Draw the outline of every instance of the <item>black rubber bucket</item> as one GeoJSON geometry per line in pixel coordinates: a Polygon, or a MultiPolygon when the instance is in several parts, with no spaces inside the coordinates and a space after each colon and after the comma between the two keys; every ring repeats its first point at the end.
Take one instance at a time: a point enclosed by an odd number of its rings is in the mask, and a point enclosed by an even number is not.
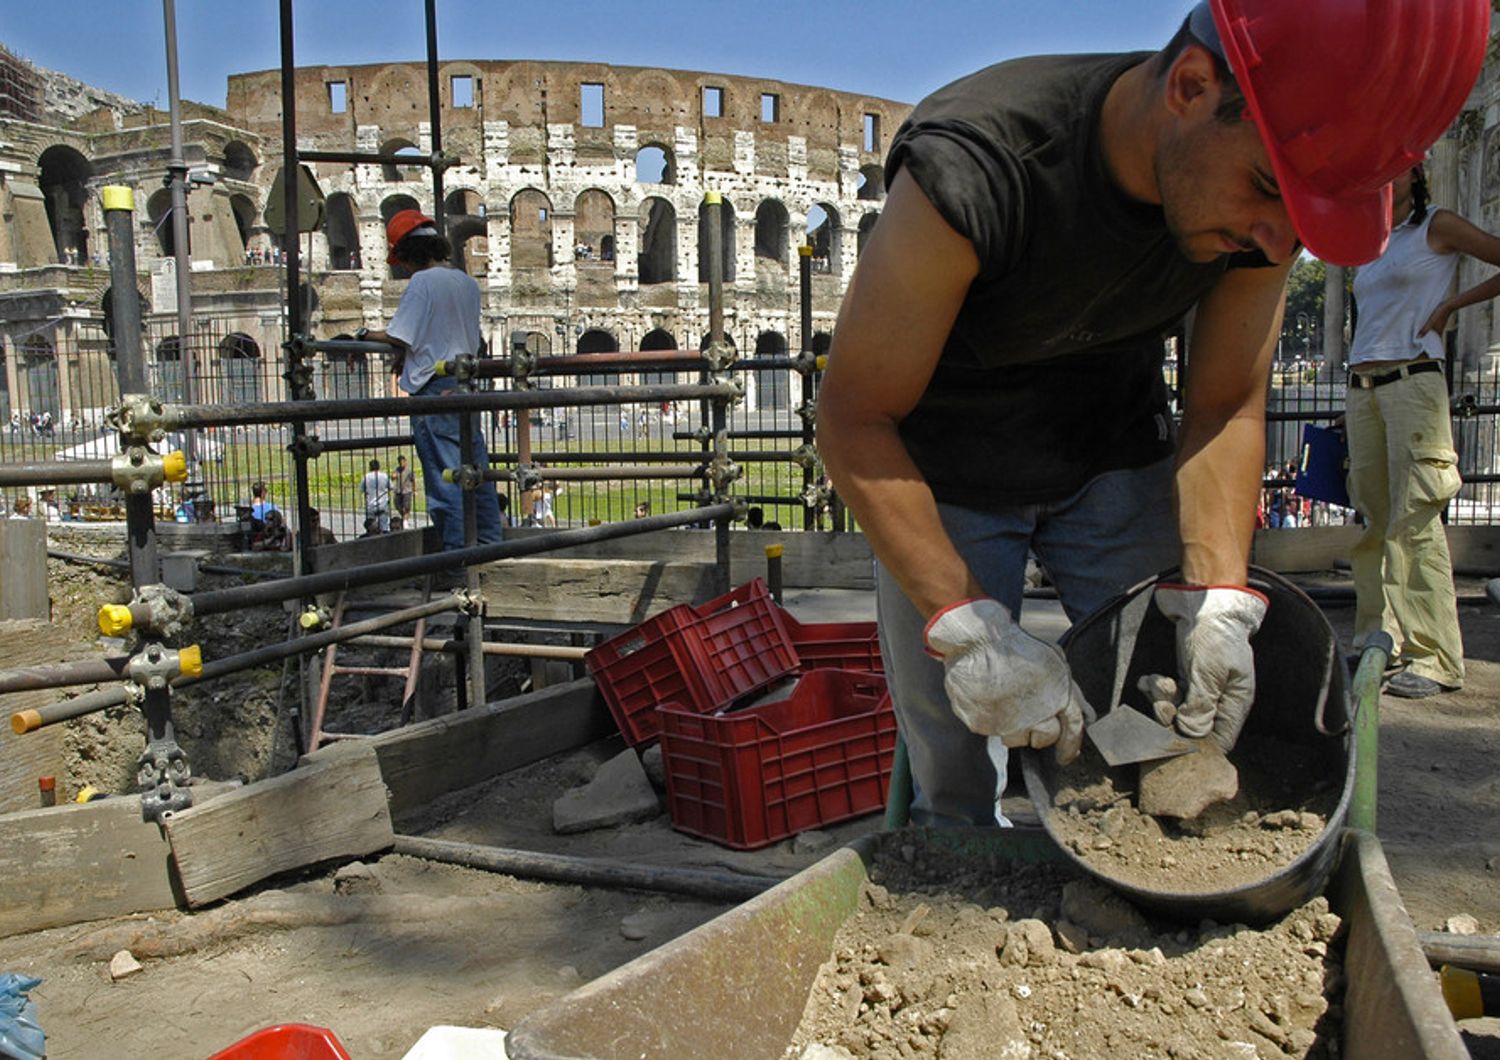
{"type": "MultiPolygon", "coordinates": [[[[1277,918],[1320,893],[1334,870],[1354,788],[1356,766],[1347,676],[1337,638],[1322,612],[1304,593],[1272,571],[1251,567],[1250,583],[1270,600],[1262,627],[1252,639],[1256,662],[1256,697],[1236,751],[1267,737],[1296,745],[1302,765],[1287,783],[1312,788],[1342,784],[1335,807],[1328,813],[1324,829],[1301,855],[1264,878],[1219,891],[1173,892],[1151,890],[1111,876],[1064,845],[1051,820],[1061,772],[1050,751],[1023,753],[1022,764],[1027,791],[1049,834],[1071,861],[1142,908],[1175,919],[1260,924],[1277,918]]],[[[1089,702],[1104,712],[1120,687],[1126,701],[1143,704],[1135,688],[1138,676],[1178,673],[1174,627],[1148,599],[1158,582],[1180,578],[1179,571],[1168,571],[1133,588],[1077,623],[1062,640],[1075,679],[1089,702]],[[1116,676],[1123,641],[1129,662],[1122,682],[1116,676]]],[[[1086,738],[1082,768],[1104,774],[1108,769],[1086,738]]]]}

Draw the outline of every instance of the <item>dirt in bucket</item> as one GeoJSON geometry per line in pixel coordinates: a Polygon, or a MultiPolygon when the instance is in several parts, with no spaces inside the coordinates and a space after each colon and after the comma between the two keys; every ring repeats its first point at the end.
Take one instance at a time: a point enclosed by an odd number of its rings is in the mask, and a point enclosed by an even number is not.
{"type": "Polygon", "coordinates": [[[1185,820],[1147,815],[1136,804],[1140,768],[1109,768],[1090,746],[1072,765],[1055,770],[1049,824],[1058,839],[1108,879],[1159,892],[1185,894],[1223,891],[1263,880],[1285,868],[1315,844],[1339,802],[1344,775],[1329,775],[1321,760],[1304,745],[1247,736],[1229,757],[1239,772],[1239,792],[1233,799],[1213,804],[1196,818],[1185,820]]]}
{"type": "Polygon", "coordinates": [[[877,858],[856,910],[836,936],[832,957],[820,970],[787,1056],[801,1060],[840,1060],[929,1056],[945,1060],[1080,1060],[1093,1057],[1202,1058],[1337,1057],[1343,983],[1341,922],[1320,896],[1262,930],[1205,921],[1193,929],[1150,922],[1119,896],[1057,864],[1013,867],[974,862],[897,834],[877,858]]]}

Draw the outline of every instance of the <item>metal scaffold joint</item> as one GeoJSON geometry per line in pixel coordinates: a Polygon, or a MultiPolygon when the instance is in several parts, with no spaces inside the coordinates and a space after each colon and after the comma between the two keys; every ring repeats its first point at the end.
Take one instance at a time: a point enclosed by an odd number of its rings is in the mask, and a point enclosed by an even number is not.
{"type": "Polygon", "coordinates": [[[145,394],[127,394],[122,396],[120,405],[109,410],[106,415],[107,422],[121,434],[124,447],[160,442],[172,425],[161,402],[145,394]]]}
{"type": "Polygon", "coordinates": [[[715,503],[721,503],[730,499],[725,495],[729,485],[740,478],[743,469],[727,456],[717,456],[708,464],[707,476],[714,489],[715,503]]]}
{"type": "Polygon", "coordinates": [[[150,632],[171,639],[184,631],[193,618],[193,603],[190,597],[180,593],[163,584],[155,584],[139,588],[129,605],[106,604],[100,609],[98,617],[99,628],[104,635],[119,637],[131,631],[150,632]]]}
{"type": "Polygon", "coordinates": [[[820,484],[814,484],[807,487],[802,494],[802,500],[805,507],[813,511],[826,510],[830,504],[830,491],[827,486],[820,484]]]}
{"type": "Polygon", "coordinates": [[[187,479],[187,463],[184,454],[178,451],[159,455],[142,445],[131,445],[122,453],[115,455],[111,460],[112,483],[127,494],[146,494],[159,487],[165,482],[181,482],[187,479]]]}
{"type": "Polygon", "coordinates": [[[732,393],[724,399],[730,407],[741,404],[745,399],[747,390],[745,381],[741,376],[727,372],[720,371],[712,374],[712,382],[732,388],[732,393]]]}
{"type": "Polygon", "coordinates": [[[805,377],[823,369],[826,361],[826,357],[807,351],[801,351],[793,360],[793,369],[805,377]]]}
{"type": "Polygon", "coordinates": [[[816,427],[816,402],[810,399],[806,399],[795,408],[795,412],[809,429],[816,427]]]}
{"type": "Polygon", "coordinates": [[[530,378],[531,373],[535,370],[537,363],[537,355],[523,346],[514,346],[511,351],[510,356],[511,375],[514,388],[526,390],[534,389],[534,383],[530,378]]]}
{"type": "Polygon", "coordinates": [[[477,489],[484,481],[482,472],[473,465],[464,464],[457,468],[444,468],[442,474],[442,478],[444,482],[456,484],[463,490],[470,491],[477,489]]]}
{"type": "Polygon", "coordinates": [[[793,464],[807,470],[812,470],[817,466],[819,458],[816,448],[810,444],[803,444],[790,452],[788,459],[793,464]]]}
{"type": "Polygon", "coordinates": [[[142,816],[144,821],[159,821],[163,814],[188,808],[192,805],[192,791],[188,785],[193,774],[185,753],[173,738],[150,741],[138,762],[137,782],[143,790],[141,796],[142,816]]]}
{"type": "Polygon", "coordinates": [[[314,433],[309,433],[294,438],[286,447],[287,451],[293,455],[316,460],[324,451],[324,446],[319,436],[314,433]]]}
{"type": "Polygon", "coordinates": [[[736,348],[726,341],[721,339],[710,343],[703,350],[703,355],[708,367],[711,372],[721,373],[730,369],[738,359],[738,352],[736,348]]]}
{"type": "Polygon", "coordinates": [[[125,671],[128,680],[144,692],[163,690],[167,688],[172,680],[180,676],[196,677],[202,674],[202,656],[200,647],[196,645],[173,649],[156,642],[146,643],[130,660],[125,671]]]}
{"type": "Polygon", "coordinates": [[[515,469],[515,479],[519,490],[523,492],[538,488],[542,485],[542,477],[540,469],[536,466],[531,464],[518,464],[515,469]]]}

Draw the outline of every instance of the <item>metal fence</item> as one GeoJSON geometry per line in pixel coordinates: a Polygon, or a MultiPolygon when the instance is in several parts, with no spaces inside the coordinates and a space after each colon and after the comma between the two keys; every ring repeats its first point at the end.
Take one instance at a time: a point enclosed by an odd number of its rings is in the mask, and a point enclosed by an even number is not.
{"type": "MultiPolygon", "coordinates": [[[[577,526],[693,507],[702,480],[557,481],[547,478],[547,468],[620,465],[691,464],[706,458],[708,409],[699,403],[626,403],[605,407],[534,410],[529,417],[533,460],[540,470],[551,522],[577,526]]],[[[0,362],[0,463],[109,458],[118,445],[104,418],[119,398],[110,340],[97,325],[40,330],[8,346],[9,366],[0,362]]],[[[806,380],[793,370],[744,372],[748,396],[729,411],[730,451],[742,470],[733,490],[773,528],[832,528],[842,517],[819,489],[821,469],[805,469],[791,459],[801,446],[806,380]]],[[[163,519],[230,520],[251,503],[252,485],[264,482],[268,497],[291,516],[295,495],[290,424],[209,429],[167,438],[169,447],[192,448],[196,458],[188,482],[158,491],[158,514],[163,519]]],[[[282,350],[266,349],[227,320],[199,317],[185,345],[178,338],[174,321],[152,320],[145,335],[148,379],[154,395],[169,401],[238,403],[285,398],[282,350]]],[[[373,418],[311,425],[325,448],[309,465],[311,502],[338,541],[364,533],[364,503],[359,484],[373,459],[389,473],[402,455],[416,476],[411,525],[426,525],[420,467],[405,418],[373,418]]],[[[1267,432],[1266,508],[1280,493],[1284,506],[1303,515],[1297,522],[1345,522],[1354,514],[1325,505],[1309,506],[1290,493],[1305,424],[1325,425],[1344,408],[1345,376],[1325,365],[1278,364],[1271,383],[1267,432]]],[[[1496,407],[1500,405],[1500,377],[1465,376],[1453,389],[1455,441],[1467,485],[1448,510],[1451,523],[1496,523],[1496,407]]],[[[313,388],[321,398],[397,396],[398,392],[380,356],[319,354],[313,388]]],[[[61,519],[123,519],[122,499],[107,486],[64,486],[47,496],[37,489],[0,491],[6,510],[25,491],[39,508],[53,502],[61,519]]],[[[534,380],[540,388],[576,385],[693,382],[695,372],[596,371],[534,380]]],[[[519,424],[508,411],[486,416],[492,463],[507,468],[517,463],[519,424]]],[[[515,483],[500,483],[513,521],[523,521],[536,497],[520,495],[515,483]]],[[[785,346],[772,342],[748,356],[786,356],[785,346]]],[[[508,378],[481,384],[508,389],[508,378]]]]}

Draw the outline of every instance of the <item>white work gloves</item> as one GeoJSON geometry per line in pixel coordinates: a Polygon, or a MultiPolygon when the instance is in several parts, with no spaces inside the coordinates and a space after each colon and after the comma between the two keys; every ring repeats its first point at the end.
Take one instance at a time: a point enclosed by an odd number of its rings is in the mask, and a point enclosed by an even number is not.
{"type": "Polygon", "coordinates": [[[1077,757],[1081,747],[1085,711],[1090,722],[1095,718],[1073,680],[1061,650],[1022,631],[1002,605],[994,599],[982,598],[954,604],[938,612],[927,624],[924,637],[928,652],[944,661],[945,689],[956,716],[974,733],[1000,738],[1006,747],[1056,747],[1057,760],[1064,765],[1077,757]]]}
{"type": "Polygon", "coordinates": [[[1195,586],[1162,584],[1153,595],[1160,612],[1175,622],[1178,664],[1187,691],[1173,722],[1181,734],[1196,739],[1210,735],[1226,753],[1234,747],[1255,697],[1254,656],[1248,639],[1257,631],[1266,612],[1267,598],[1252,589],[1230,586],[1195,586]]]}

